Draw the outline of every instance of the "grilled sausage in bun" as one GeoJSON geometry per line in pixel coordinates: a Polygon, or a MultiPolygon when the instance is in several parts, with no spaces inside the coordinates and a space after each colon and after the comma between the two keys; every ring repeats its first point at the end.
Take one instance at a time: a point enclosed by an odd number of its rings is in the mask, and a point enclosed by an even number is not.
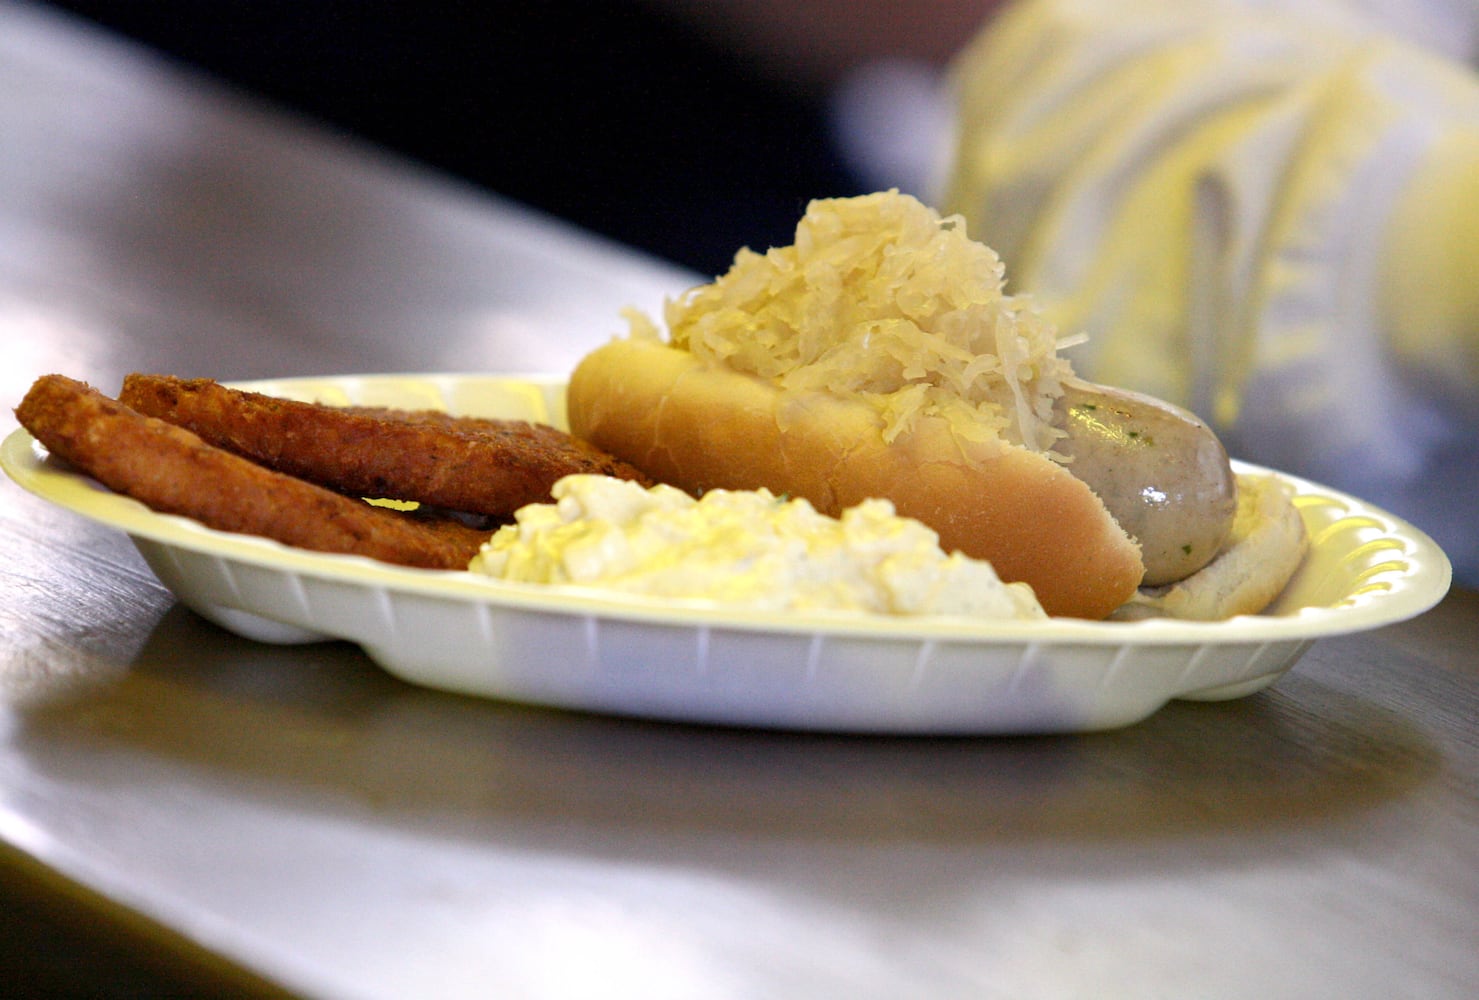
{"type": "Polygon", "coordinates": [[[892,191],[857,198],[814,201],[797,227],[795,244],[761,254],[741,249],[728,273],[666,304],[665,333],[645,315],[630,313],[631,331],[584,357],[572,375],[566,399],[572,432],[661,480],[690,491],[759,488],[805,498],[832,515],[869,497],[882,497],[939,532],[941,547],[991,561],[1003,579],[1028,582],[1049,614],[1090,618],[1161,615],[1214,619],[1263,609],[1293,574],[1307,546],[1299,515],[1276,479],[1234,475],[1221,442],[1201,420],[1169,403],[1079,380],[1063,355],[1057,332],[1024,297],[1004,294],[1004,267],[993,250],[969,238],[959,217],[943,218],[917,200],[892,191]]]}

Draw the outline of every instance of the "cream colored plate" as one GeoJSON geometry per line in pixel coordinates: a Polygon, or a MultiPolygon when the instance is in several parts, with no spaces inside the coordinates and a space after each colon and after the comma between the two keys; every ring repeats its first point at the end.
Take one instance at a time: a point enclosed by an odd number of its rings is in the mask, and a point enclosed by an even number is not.
{"type": "MultiPolygon", "coordinates": [[[[197,613],[245,637],[265,642],[304,642],[336,637],[356,643],[388,671],[415,684],[513,701],[673,720],[818,730],[969,734],[1084,731],[1133,724],[1174,698],[1225,700],[1258,691],[1285,673],[1316,638],[1383,626],[1422,613],[1442,598],[1451,580],[1450,564],[1435,542],[1404,521],[1344,494],[1287,475],[1312,538],[1312,554],[1271,611],[1218,623],[1053,621],[985,624],[958,620],[759,614],[501,583],[467,573],[404,569],[361,558],[315,554],[258,538],[214,531],[187,519],[157,514],[56,462],[22,429],[0,447],[0,463],[20,486],[68,509],[128,533],[161,581],[197,613]]],[[[243,386],[271,394],[336,403],[443,408],[460,413],[564,423],[562,379],[447,375],[375,375],[262,381],[243,386]]]]}

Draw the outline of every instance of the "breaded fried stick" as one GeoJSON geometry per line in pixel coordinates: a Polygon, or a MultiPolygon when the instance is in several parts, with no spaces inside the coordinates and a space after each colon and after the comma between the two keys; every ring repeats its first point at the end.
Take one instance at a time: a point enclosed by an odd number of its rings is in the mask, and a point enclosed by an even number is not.
{"type": "Polygon", "coordinates": [[[527,504],[547,501],[554,482],[567,474],[593,473],[650,483],[637,469],[553,427],[521,421],[457,417],[441,412],[334,406],[290,400],[226,387],[214,381],[135,373],[126,378],[119,399],[139,411],[187,428],[212,443],[268,466],[351,495],[417,501],[446,509],[502,517],[527,504]]]}
{"type": "Polygon", "coordinates": [[[357,554],[400,565],[444,569],[464,569],[488,534],[453,521],[433,523],[363,502],[267,468],[208,443],[186,429],[141,414],[81,382],[58,374],[38,378],[15,411],[19,422],[50,451],[113,490],[133,497],[156,511],[190,517],[214,529],[265,536],[287,544],[321,552],[357,554]]]}

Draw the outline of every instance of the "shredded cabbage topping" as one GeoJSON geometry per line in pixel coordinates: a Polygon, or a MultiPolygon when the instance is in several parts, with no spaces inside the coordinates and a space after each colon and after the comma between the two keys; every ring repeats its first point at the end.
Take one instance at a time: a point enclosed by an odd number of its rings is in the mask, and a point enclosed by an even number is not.
{"type": "MultiPolygon", "coordinates": [[[[1025,297],[1004,294],[1004,266],[994,250],[969,238],[961,216],[943,217],[913,197],[892,190],[859,197],[812,201],[798,225],[794,244],[761,253],[740,249],[729,272],[665,304],[669,343],[708,362],[771,379],[787,391],[819,390],[865,399],[881,416],[885,440],[892,441],[925,415],[946,418],[959,440],[986,444],[1003,440],[1048,452],[1062,433],[1051,426],[1053,404],[1072,369],[1060,355],[1056,330],[1025,297]]],[[[632,336],[662,338],[655,324],[640,313],[628,313],[632,336]]]]}

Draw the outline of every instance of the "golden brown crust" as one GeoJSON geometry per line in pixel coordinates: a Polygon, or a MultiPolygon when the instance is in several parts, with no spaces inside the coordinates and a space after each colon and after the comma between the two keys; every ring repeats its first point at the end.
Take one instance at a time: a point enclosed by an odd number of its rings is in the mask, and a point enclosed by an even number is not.
{"type": "Polygon", "coordinates": [[[322,552],[362,555],[396,564],[439,569],[464,569],[489,534],[452,521],[430,521],[374,506],[256,464],[206,442],[188,430],[139,413],[83,383],[57,374],[38,378],[15,411],[19,421],[47,449],[116,492],[130,495],[156,511],[189,517],[218,530],[247,533],[322,552]]]}
{"type": "Polygon", "coordinates": [[[967,458],[939,420],[925,418],[890,444],[883,441],[880,419],[863,403],[821,394],[785,394],[761,379],[726,369],[707,367],[687,353],[652,341],[618,340],[593,351],[575,368],[566,397],[572,432],[661,480],[693,492],[716,488],[757,488],[806,498],[831,515],[868,497],[890,498],[900,514],[920,519],[939,533],[942,547],[991,561],[1004,580],[1029,582],[1050,615],[1104,618],[1133,594],[1144,573],[1137,545],[1120,529],[1088,487],[1043,455],[1008,445],[989,458],[967,458]]]}
{"type": "Polygon", "coordinates": [[[527,503],[547,501],[552,484],[566,474],[593,473],[642,480],[641,472],[552,427],[521,421],[458,417],[435,411],[407,411],[362,407],[337,407],[284,399],[230,388],[213,381],[136,373],[126,377],[119,400],[135,410],[186,428],[215,445],[271,467],[352,496],[413,500],[453,510],[503,517],[527,503]]]}
{"type": "Polygon", "coordinates": [[[1155,617],[1215,621],[1238,615],[1259,613],[1277,598],[1306,556],[1310,542],[1301,517],[1287,489],[1274,475],[1238,475],[1238,509],[1230,538],[1214,560],[1192,576],[1168,586],[1143,589],[1113,616],[1120,621],[1155,617]]]}

